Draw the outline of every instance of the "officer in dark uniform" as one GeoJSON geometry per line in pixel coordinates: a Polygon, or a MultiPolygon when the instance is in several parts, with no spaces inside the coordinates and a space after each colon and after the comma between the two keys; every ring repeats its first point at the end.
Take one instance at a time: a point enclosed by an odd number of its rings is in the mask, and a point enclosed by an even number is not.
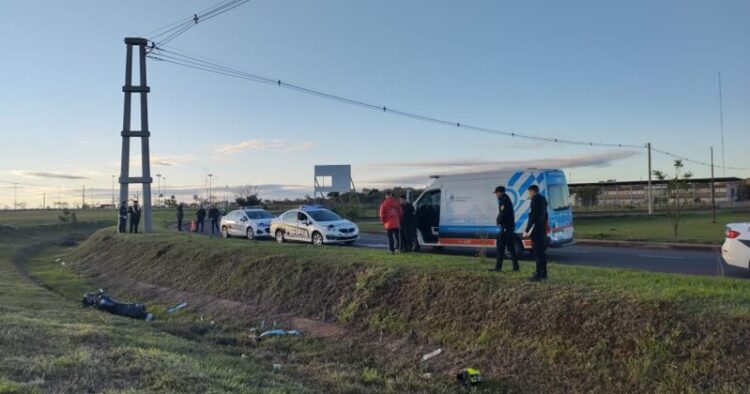
{"type": "Polygon", "coordinates": [[[118,211],[118,233],[127,233],[127,225],[128,209],[127,205],[125,201],[121,201],[118,211]]]}
{"type": "Polygon", "coordinates": [[[513,267],[513,271],[519,271],[519,264],[514,243],[515,233],[515,223],[513,203],[505,192],[505,187],[499,186],[495,188],[494,193],[498,200],[499,212],[496,219],[496,223],[500,229],[496,241],[497,255],[495,268],[489,271],[500,272],[502,268],[505,250],[507,249],[512,260],[513,267]]]}
{"type": "Polygon", "coordinates": [[[547,236],[546,231],[548,218],[547,209],[548,204],[546,198],[539,194],[539,190],[537,185],[532,185],[528,187],[528,192],[531,197],[530,210],[528,222],[524,233],[524,237],[529,236],[532,242],[532,250],[535,256],[536,262],[536,271],[529,281],[539,281],[547,279],[547,259],[546,255],[547,241],[547,236]]]}
{"type": "Polygon", "coordinates": [[[130,215],[130,233],[138,233],[138,229],[140,220],[141,212],[142,212],[139,206],[137,201],[135,201],[129,211],[130,215]]]}
{"type": "Polygon", "coordinates": [[[200,205],[198,211],[197,209],[196,215],[197,221],[195,229],[196,232],[204,232],[204,220],[206,216],[206,212],[205,208],[201,205],[200,205]]]}
{"type": "Polygon", "coordinates": [[[219,210],[214,203],[210,208],[208,212],[208,216],[210,221],[211,228],[210,233],[211,236],[220,232],[219,227],[219,223],[221,216],[221,214],[219,210]]]}
{"type": "Polygon", "coordinates": [[[400,227],[401,231],[400,250],[403,252],[411,252],[415,250],[414,245],[416,241],[416,212],[413,205],[409,202],[407,200],[405,196],[400,196],[400,202],[402,210],[402,216],[400,222],[400,227]]]}
{"type": "Polygon", "coordinates": [[[184,207],[183,203],[179,203],[177,206],[177,210],[176,214],[177,220],[177,227],[178,231],[182,232],[182,224],[184,216],[184,207]]]}

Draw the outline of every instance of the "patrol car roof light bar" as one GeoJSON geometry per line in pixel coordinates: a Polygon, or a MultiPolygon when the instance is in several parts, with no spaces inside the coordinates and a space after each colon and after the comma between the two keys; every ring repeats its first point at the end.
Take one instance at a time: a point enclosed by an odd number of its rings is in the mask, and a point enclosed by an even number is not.
{"type": "Polygon", "coordinates": [[[152,233],[151,198],[151,186],[152,180],[150,173],[149,139],[150,135],[148,124],[147,93],[151,90],[147,85],[146,70],[147,40],[143,38],[130,38],[124,40],[127,48],[126,57],[126,67],[125,84],[122,88],[124,95],[124,108],[123,127],[121,132],[122,140],[120,182],[120,204],[128,202],[128,185],[132,183],[141,183],[143,190],[143,201],[142,206],[144,218],[144,233],[152,233]],[[131,177],[129,173],[130,147],[130,137],[141,137],[141,163],[142,173],[141,177],[131,177]],[[131,130],[131,97],[132,93],[140,93],[140,109],[141,121],[140,130],[136,131],[131,130]],[[133,51],[134,46],[139,47],[139,85],[132,85],[133,51]]]}

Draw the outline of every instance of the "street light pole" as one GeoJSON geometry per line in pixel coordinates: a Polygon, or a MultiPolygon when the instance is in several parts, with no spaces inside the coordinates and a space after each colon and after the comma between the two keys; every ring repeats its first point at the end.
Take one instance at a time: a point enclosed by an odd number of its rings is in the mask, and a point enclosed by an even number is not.
{"type": "Polygon", "coordinates": [[[212,201],[212,180],[213,174],[211,173],[208,174],[209,180],[209,186],[208,201],[210,205],[212,201]]]}

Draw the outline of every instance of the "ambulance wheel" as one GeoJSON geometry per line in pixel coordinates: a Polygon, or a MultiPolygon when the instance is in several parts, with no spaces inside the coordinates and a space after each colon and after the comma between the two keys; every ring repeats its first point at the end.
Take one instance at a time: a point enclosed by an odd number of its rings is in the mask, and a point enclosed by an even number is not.
{"type": "Polygon", "coordinates": [[[248,227],[246,231],[246,238],[249,240],[254,240],[255,238],[254,231],[252,227],[248,227]]]}
{"type": "MultiPolygon", "coordinates": [[[[513,240],[512,246],[515,250],[516,256],[518,259],[522,259],[525,251],[521,240],[517,238],[513,240]]],[[[510,258],[510,254],[507,249],[504,252],[506,258],[510,258]]]]}
{"type": "Polygon", "coordinates": [[[278,243],[280,244],[285,242],[284,234],[282,230],[277,230],[275,233],[275,238],[277,242],[278,243]]]}
{"type": "Polygon", "coordinates": [[[322,246],[323,244],[323,239],[322,235],[318,232],[314,232],[312,235],[312,244],[316,246],[322,246]]]}

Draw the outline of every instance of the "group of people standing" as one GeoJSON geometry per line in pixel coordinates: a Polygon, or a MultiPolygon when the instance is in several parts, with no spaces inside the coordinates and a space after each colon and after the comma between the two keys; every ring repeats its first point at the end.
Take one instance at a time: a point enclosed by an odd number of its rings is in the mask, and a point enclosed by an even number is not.
{"type": "MultiPolygon", "coordinates": [[[[222,214],[216,205],[211,206],[208,211],[200,204],[196,212],[196,220],[195,227],[191,230],[194,232],[204,232],[204,222],[207,215],[211,224],[210,233],[212,235],[220,233],[219,224],[222,214]]],[[[176,214],[177,218],[177,225],[178,231],[183,231],[182,227],[184,216],[184,204],[181,203],[177,205],[177,210],[176,214]]]]}
{"type": "MultiPolygon", "coordinates": [[[[531,198],[529,215],[527,224],[521,237],[531,239],[532,249],[536,262],[536,271],[529,280],[534,281],[547,280],[547,260],[546,256],[548,219],[547,214],[547,199],[540,194],[537,185],[530,185],[527,190],[531,198]]],[[[512,261],[512,271],[519,271],[517,251],[515,244],[518,236],[515,231],[516,226],[513,203],[505,192],[505,186],[497,186],[494,191],[498,201],[499,212],[496,219],[496,223],[499,229],[496,241],[497,254],[495,268],[489,271],[501,272],[506,249],[512,261]]]]}
{"type": "Polygon", "coordinates": [[[408,202],[404,196],[400,196],[400,201],[395,198],[392,192],[388,191],[385,199],[379,208],[379,215],[380,219],[383,224],[387,234],[389,251],[394,255],[397,251],[404,252],[409,252],[413,251],[417,248],[416,237],[416,233],[417,223],[415,210],[412,204],[408,202]]]}
{"type": "MultiPolygon", "coordinates": [[[[397,251],[406,252],[417,249],[416,235],[417,221],[414,207],[402,195],[398,202],[392,192],[388,191],[385,199],[379,208],[379,217],[386,231],[389,251],[394,255],[397,251]]],[[[536,261],[536,271],[529,280],[534,281],[547,280],[547,260],[546,256],[548,219],[546,198],[539,193],[538,185],[532,185],[526,190],[531,198],[529,215],[527,224],[521,237],[531,239],[532,251],[536,261]]],[[[501,273],[506,249],[512,262],[512,271],[519,271],[518,252],[516,245],[519,235],[515,232],[516,227],[513,203],[506,193],[504,186],[498,186],[493,190],[497,198],[499,211],[496,220],[498,231],[496,242],[497,255],[494,269],[489,270],[501,273]]]]}
{"type": "Polygon", "coordinates": [[[142,212],[137,200],[132,205],[128,207],[127,202],[123,201],[120,204],[118,211],[118,232],[123,233],[128,232],[128,221],[129,223],[129,233],[138,233],[138,229],[142,212]]]}

